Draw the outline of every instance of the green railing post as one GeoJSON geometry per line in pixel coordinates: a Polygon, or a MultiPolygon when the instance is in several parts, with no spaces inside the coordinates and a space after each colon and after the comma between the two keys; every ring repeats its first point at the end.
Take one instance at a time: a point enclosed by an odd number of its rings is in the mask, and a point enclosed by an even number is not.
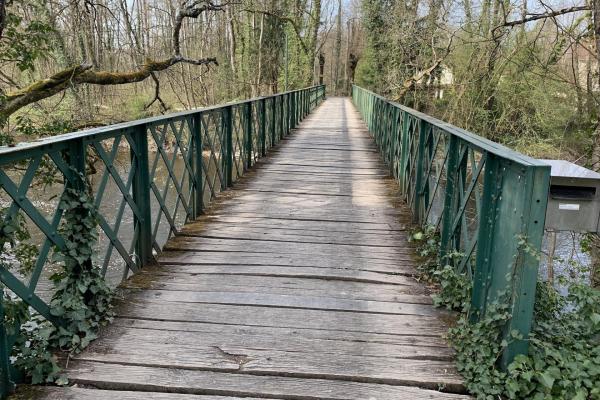
{"type": "Polygon", "coordinates": [[[260,101],[260,108],[261,112],[260,117],[260,135],[261,155],[262,157],[266,156],[266,99],[262,98],[260,101]]]}
{"type": "Polygon", "coordinates": [[[139,218],[134,214],[134,231],[137,230],[138,234],[135,249],[139,262],[139,267],[154,263],[154,257],[152,251],[153,246],[150,194],[150,183],[148,155],[148,137],[146,125],[144,124],[136,128],[132,136],[134,149],[131,150],[132,164],[135,163],[135,174],[133,178],[133,200],[141,214],[139,218]]]}
{"type": "Polygon", "coordinates": [[[478,239],[483,241],[478,248],[476,270],[473,291],[471,320],[476,321],[485,314],[488,304],[503,302],[509,302],[511,317],[504,330],[505,338],[509,343],[500,360],[501,367],[506,367],[517,354],[526,354],[528,350],[528,337],[533,319],[533,310],[539,261],[525,248],[518,243],[525,240],[529,247],[536,249],[541,247],[549,181],[549,167],[534,166],[522,167],[488,154],[482,202],[483,212],[480,219],[480,230],[478,239]],[[522,338],[517,340],[512,337],[511,333],[516,331],[522,338]]]}
{"type": "Polygon", "coordinates": [[[11,380],[10,371],[11,366],[10,361],[10,354],[11,352],[9,348],[8,339],[4,319],[5,319],[3,302],[4,298],[4,288],[0,285],[0,360],[0,398],[3,399],[15,390],[15,383],[11,380]]]}
{"type": "Polygon", "coordinates": [[[459,138],[451,134],[449,144],[448,157],[446,163],[446,177],[444,203],[442,221],[440,251],[440,259],[443,264],[445,262],[444,258],[451,249],[450,241],[452,234],[452,224],[455,214],[456,205],[455,198],[456,200],[455,190],[458,183],[457,181],[458,153],[458,144],[459,138]]]}
{"type": "MultiPolygon", "coordinates": [[[[512,318],[505,329],[507,336],[515,330],[522,338],[518,340],[510,340],[501,360],[501,365],[506,368],[518,354],[527,354],[529,343],[528,337],[532,326],[539,261],[536,256],[526,249],[519,247],[514,268],[511,272],[513,277],[512,291],[513,295],[511,311],[512,318]]],[[[540,249],[542,244],[550,179],[550,167],[529,167],[524,174],[523,201],[520,208],[522,225],[518,234],[526,241],[528,246],[533,249],[540,249]]]]}
{"type": "Polygon", "coordinates": [[[283,112],[285,116],[284,133],[285,137],[289,134],[290,128],[290,94],[288,93],[284,95],[285,101],[284,108],[283,112]]]}
{"type": "Polygon", "coordinates": [[[275,96],[271,98],[271,130],[270,135],[271,133],[271,147],[275,146],[276,136],[277,121],[276,114],[277,114],[276,109],[276,98],[275,96]]]}
{"type": "Polygon", "coordinates": [[[485,311],[486,300],[490,277],[490,260],[492,249],[493,232],[496,220],[496,205],[501,187],[501,181],[496,179],[498,172],[499,166],[497,158],[492,154],[488,154],[486,163],[483,186],[483,191],[481,200],[482,208],[479,217],[478,244],[476,259],[476,265],[473,277],[473,286],[471,300],[471,306],[469,318],[473,323],[478,321],[485,311]]]}
{"type": "Polygon", "coordinates": [[[413,214],[413,222],[418,223],[423,223],[422,218],[422,206],[421,208],[422,201],[421,197],[424,193],[423,187],[424,185],[423,179],[424,171],[426,167],[424,163],[425,155],[425,148],[426,134],[428,126],[425,121],[421,120],[419,124],[419,133],[416,162],[415,168],[416,172],[414,193],[413,214]]]}
{"type": "Polygon", "coordinates": [[[86,171],[86,147],[81,139],[70,141],[66,155],[71,170],[69,176],[66,177],[70,187],[79,191],[84,190],[84,186],[86,171]]]}
{"type": "Polygon", "coordinates": [[[279,105],[280,103],[279,112],[279,140],[283,139],[284,133],[284,99],[285,101],[284,95],[280,95],[279,98],[280,100],[279,105]]]}
{"type": "Polygon", "coordinates": [[[298,93],[296,90],[292,95],[292,122],[291,127],[292,129],[296,128],[298,121],[297,103],[297,99],[298,93]]]}
{"type": "Polygon", "coordinates": [[[246,130],[245,128],[246,136],[246,169],[250,169],[252,166],[252,152],[253,130],[253,120],[252,103],[247,101],[245,109],[245,114],[246,130]]]}
{"type": "Polygon", "coordinates": [[[409,157],[409,127],[410,122],[408,117],[408,113],[401,111],[402,118],[401,131],[401,136],[399,141],[400,145],[400,149],[399,171],[398,175],[401,189],[403,194],[406,194],[406,189],[409,182],[407,182],[406,169],[407,161],[409,157]]]}
{"type": "Polygon", "coordinates": [[[223,113],[224,122],[223,124],[225,140],[225,179],[227,188],[231,187],[233,183],[233,156],[234,158],[233,149],[233,122],[232,124],[233,113],[232,106],[228,106],[224,108],[223,113]]]}
{"type": "Polygon", "coordinates": [[[189,180],[194,182],[194,198],[193,219],[197,218],[202,214],[204,202],[203,195],[203,159],[202,136],[202,114],[199,112],[194,115],[193,121],[192,134],[194,156],[193,169],[194,176],[189,180]]]}

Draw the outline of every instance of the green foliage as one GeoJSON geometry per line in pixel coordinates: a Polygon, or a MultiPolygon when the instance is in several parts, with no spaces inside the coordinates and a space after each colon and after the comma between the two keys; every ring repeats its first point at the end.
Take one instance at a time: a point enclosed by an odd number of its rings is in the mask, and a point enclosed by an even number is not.
{"type": "Polygon", "coordinates": [[[435,259],[438,256],[440,247],[439,235],[434,226],[427,225],[422,228],[423,229],[412,231],[408,241],[414,242],[417,246],[417,252],[420,257],[426,261],[435,259]]]}
{"type": "Polygon", "coordinates": [[[20,309],[20,317],[18,321],[14,321],[15,326],[19,326],[19,332],[16,332],[15,341],[12,352],[13,366],[19,370],[24,371],[31,380],[31,384],[51,383],[55,382],[60,384],[66,382],[66,378],[61,374],[61,370],[58,364],[57,358],[50,350],[50,338],[55,329],[48,322],[44,320],[38,315],[32,314],[25,303],[21,301],[13,301],[14,306],[20,309]]]}
{"type": "Polygon", "coordinates": [[[510,399],[598,399],[600,394],[600,293],[587,286],[576,284],[571,285],[568,296],[564,299],[552,288],[544,283],[539,283],[536,299],[535,324],[529,339],[530,343],[529,356],[519,355],[504,372],[496,367],[500,353],[509,344],[501,338],[505,323],[510,317],[507,305],[499,305],[487,310],[483,320],[471,325],[463,316],[458,326],[451,330],[450,335],[452,342],[458,353],[458,367],[466,380],[468,390],[481,399],[494,399],[498,396],[510,399]]]}
{"type": "Polygon", "coordinates": [[[85,191],[67,188],[61,200],[60,206],[64,213],[64,222],[61,227],[61,235],[65,239],[66,251],[56,253],[56,260],[62,263],[63,270],[52,275],[51,280],[56,284],[56,291],[50,304],[52,314],[57,317],[66,321],[66,325],[58,328],[52,337],[53,343],[60,348],[75,352],[79,352],[88,345],[90,341],[96,338],[96,334],[99,327],[111,321],[113,315],[111,302],[113,294],[103,278],[100,271],[93,263],[92,256],[94,251],[93,246],[97,241],[97,219],[95,206],[90,195],[85,191]]]}
{"type": "Polygon", "coordinates": [[[373,49],[368,47],[363,55],[360,59],[357,65],[355,73],[355,80],[356,84],[362,87],[372,90],[376,90],[377,86],[379,83],[379,78],[378,73],[376,69],[376,63],[373,49]]]}
{"type": "Polygon", "coordinates": [[[508,345],[507,341],[502,339],[502,329],[510,318],[508,305],[496,303],[489,306],[484,316],[477,323],[470,323],[467,313],[462,315],[456,327],[452,328],[449,332],[450,341],[457,352],[456,362],[459,370],[465,379],[468,391],[473,394],[479,399],[497,399],[502,395],[506,395],[504,384],[507,378],[507,374],[496,367],[497,362],[504,349],[508,345]]]}
{"type": "MultiPolygon", "coordinates": [[[[25,372],[31,379],[33,383],[53,382],[60,378],[58,364],[55,356],[47,350],[49,336],[52,329],[48,322],[40,320],[37,316],[33,315],[25,302],[14,298],[0,287],[0,299],[2,303],[4,314],[3,324],[8,338],[14,338],[11,354],[11,358],[15,367],[25,372]]],[[[9,215],[10,209],[0,209],[0,267],[5,269],[14,270],[25,277],[31,273],[38,255],[38,248],[30,242],[31,236],[28,230],[24,216],[19,212],[9,215]]]]}
{"type": "Polygon", "coordinates": [[[26,2],[9,2],[9,7],[7,7],[6,24],[0,44],[0,60],[15,62],[16,66],[22,71],[30,71],[34,70],[34,63],[36,59],[48,52],[51,48],[52,43],[51,38],[52,29],[50,25],[43,21],[35,19],[25,19],[25,15],[38,15],[43,13],[43,2],[39,1],[30,1],[26,2]]]}
{"type": "MultiPolygon", "coordinates": [[[[433,296],[434,306],[443,307],[450,310],[467,311],[470,304],[472,283],[468,276],[463,273],[458,273],[453,265],[447,264],[440,269],[434,272],[435,281],[439,283],[440,287],[440,292],[433,296]]],[[[450,260],[454,259],[454,255],[449,257],[450,260]]],[[[458,257],[462,258],[462,253],[458,257]]]]}
{"type": "Polygon", "coordinates": [[[418,230],[412,233],[410,237],[410,241],[414,241],[417,245],[417,252],[422,259],[418,269],[421,274],[421,279],[439,286],[440,291],[433,296],[434,305],[452,310],[465,311],[470,303],[471,290],[472,284],[466,274],[457,272],[455,266],[463,258],[463,254],[458,252],[452,252],[446,255],[440,264],[439,254],[440,246],[439,236],[434,226],[426,225],[422,230],[418,230]]]}
{"type": "MultiPolygon", "coordinates": [[[[50,304],[52,314],[63,321],[63,325],[57,328],[31,310],[23,300],[13,298],[7,292],[3,294],[4,319],[3,323],[8,335],[14,341],[11,358],[14,367],[24,372],[31,380],[33,384],[54,382],[60,384],[66,383],[66,379],[61,374],[54,351],[58,349],[76,353],[86,347],[96,336],[99,327],[109,322],[113,318],[112,304],[113,292],[106,284],[98,268],[94,266],[92,259],[93,247],[97,240],[97,224],[95,207],[81,176],[77,188],[66,188],[59,206],[63,211],[64,218],[60,230],[66,246],[66,252],[55,251],[55,260],[62,265],[62,270],[51,276],[56,289],[50,304]]],[[[0,247],[2,251],[0,262],[8,270],[16,259],[21,267],[33,265],[38,254],[16,251],[30,236],[23,218],[18,213],[12,218],[6,218],[7,213],[4,209],[0,214],[0,247]]]]}
{"type": "MultiPolygon", "coordinates": [[[[573,399],[588,400],[600,398],[600,292],[582,283],[569,283],[568,297],[561,296],[553,287],[539,281],[536,293],[534,326],[529,338],[530,350],[528,356],[520,355],[504,370],[498,367],[499,358],[511,340],[520,339],[515,331],[505,335],[506,324],[511,317],[506,294],[500,296],[501,301],[488,306],[484,315],[475,323],[469,322],[470,284],[466,276],[457,273],[453,267],[461,255],[454,252],[440,264],[437,250],[439,241],[433,227],[425,227],[422,231],[414,232],[410,239],[418,244],[418,253],[426,258],[420,269],[426,279],[437,283],[441,289],[434,299],[436,305],[460,311],[461,315],[457,325],[449,331],[449,337],[457,353],[457,365],[466,382],[467,389],[479,399],[523,399],[546,400],[573,399]]],[[[523,250],[530,253],[534,252],[523,237],[518,241],[523,250]]]]}
{"type": "Polygon", "coordinates": [[[28,276],[34,267],[38,252],[37,246],[30,242],[31,236],[29,231],[26,225],[26,221],[22,213],[19,211],[9,216],[10,209],[5,208],[0,210],[0,266],[7,268],[15,268],[21,275],[28,276]]]}

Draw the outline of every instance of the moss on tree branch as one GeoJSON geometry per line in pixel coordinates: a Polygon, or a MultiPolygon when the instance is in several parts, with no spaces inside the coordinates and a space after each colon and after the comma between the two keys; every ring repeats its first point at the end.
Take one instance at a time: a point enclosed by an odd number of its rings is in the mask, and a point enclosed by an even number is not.
{"type": "Polygon", "coordinates": [[[188,59],[178,55],[159,61],[148,60],[137,70],[123,72],[103,71],[94,71],[91,64],[83,64],[67,68],[45,79],[40,80],[16,92],[6,94],[0,102],[0,120],[7,118],[16,111],[23,107],[61,92],[70,86],[75,86],[81,84],[110,85],[116,85],[140,82],[150,77],[152,73],[163,71],[178,63],[187,63],[195,65],[218,65],[216,58],[188,59]]]}

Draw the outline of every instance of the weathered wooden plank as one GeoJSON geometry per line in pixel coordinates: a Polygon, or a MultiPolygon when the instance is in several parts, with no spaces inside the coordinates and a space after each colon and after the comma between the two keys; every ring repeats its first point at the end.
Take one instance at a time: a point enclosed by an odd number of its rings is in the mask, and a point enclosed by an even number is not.
{"type": "Polygon", "coordinates": [[[71,380],[81,384],[92,384],[102,388],[128,390],[165,391],[179,393],[206,394],[247,397],[252,396],[264,398],[292,400],[413,400],[429,399],[446,400],[464,400],[470,397],[412,387],[338,381],[323,379],[312,379],[308,380],[288,377],[247,375],[243,374],[171,369],[86,362],[77,362],[71,369],[71,380]],[[123,372],[117,374],[116,370],[123,372]]]}
{"type": "Polygon", "coordinates": [[[291,335],[282,340],[280,336],[271,333],[279,333],[273,330],[265,332],[250,334],[244,329],[237,332],[203,332],[200,340],[197,332],[163,330],[158,326],[143,329],[117,326],[106,329],[102,336],[102,340],[95,343],[88,349],[92,352],[109,353],[118,353],[122,351],[127,351],[132,343],[139,348],[152,348],[151,354],[163,352],[170,354],[180,348],[192,353],[212,353],[216,347],[231,353],[238,352],[231,349],[250,349],[266,351],[272,351],[329,354],[334,357],[339,354],[387,358],[445,361],[452,360],[455,351],[447,347],[431,346],[421,346],[415,343],[405,344],[400,345],[396,344],[372,342],[360,342],[336,339],[332,340],[309,338],[296,334],[291,335]]]}
{"type": "Polygon", "coordinates": [[[412,276],[417,274],[417,270],[411,263],[411,258],[408,254],[404,259],[393,260],[372,258],[340,254],[326,258],[309,255],[297,254],[260,253],[221,251],[166,251],[160,254],[159,262],[165,265],[236,265],[259,266],[302,267],[337,269],[347,269],[378,272],[395,275],[403,275],[412,276]]]}
{"type": "Polygon", "coordinates": [[[139,365],[183,369],[197,369],[221,372],[236,372],[265,375],[284,376],[312,379],[326,379],[425,387],[436,390],[440,385],[453,392],[464,392],[463,379],[458,375],[452,362],[431,360],[397,359],[362,355],[358,356],[337,353],[334,357],[330,354],[290,352],[270,350],[266,351],[253,349],[233,347],[207,347],[201,349],[179,345],[159,344],[133,347],[112,342],[110,348],[102,348],[99,353],[91,349],[78,355],[73,356],[73,360],[113,363],[124,365],[139,365]]]}
{"type": "Polygon", "coordinates": [[[338,196],[334,195],[286,194],[245,192],[241,191],[236,193],[235,198],[227,198],[223,197],[221,204],[231,206],[230,211],[245,211],[259,204],[269,203],[271,207],[279,209],[289,209],[300,208],[306,212],[308,212],[317,207],[325,207],[325,210],[334,215],[342,209],[345,213],[360,214],[370,213],[370,215],[376,213],[383,216],[396,217],[400,216],[402,212],[396,208],[394,203],[389,199],[378,196],[338,196]]]}
{"type": "MultiPolygon", "coordinates": [[[[168,274],[174,274],[181,273],[198,276],[207,275],[237,275],[260,276],[283,277],[292,277],[316,279],[331,280],[342,280],[352,282],[379,283],[388,284],[413,286],[418,284],[413,278],[402,275],[396,275],[351,269],[322,268],[306,267],[291,267],[262,265],[258,266],[246,265],[204,265],[200,267],[195,265],[183,265],[174,265],[169,269],[168,274]]],[[[153,273],[161,273],[161,271],[153,270],[153,273]]]]}
{"type": "Polygon", "coordinates": [[[123,285],[128,288],[182,291],[266,293],[289,295],[310,296],[388,302],[400,302],[418,304],[431,304],[431,299],[426,289],[419,285],[409,287],[394,285],[329,280],[325,281],[306,278],[270,277],[259,276],[213,275],[206,275],[190,280],[192,274],[172,276],[166,273],[156,275],[151,271],[147,274],[140,274],[133,277],[123,285]]]}
{"type": "Polygon", "coordinates": [[[286,309],[271,307],[222,305],[218,304],[188,304],[184,303],[176,304],[150,301],[138,302],[131,301],[118,308],[117,313],[120,317],[177,321],[200,322],[257,326],[285,327],[290,328],[328,329],[385,334],[442,336],[447,332],[446,321],[437,317],[406,315],[394,315],[314,310],[286,309]]]}
{"type": "Polygon", "coordinates": [[[293,252],[293,248],[287,252],[281,253],[248,250],[244,252],[229,248],[225,250],[208,250],[204,249],[192,250],[179,250],[174,248],[170,250],[166,250],[161,253],[159,259],[163,263],[170,263],[172,258],[177,263],[182,263],[184,259],[189,259],[191,264],[222,264],[233,265],[243,263],[242,257],[246,256],[248,265],[262,265],[297,266],[331,268],[356,269],[370,270],[391,273],[415,275],[416,270],[414,261],[415,257],[411,254],[401,255],[391,257],[384,255],[380,256],[374,255],[370,257],[365,253],[352,254],[339,252],[322,258],[314,254],[307,254],[300,252],[293,252]]]}
{"type": "Polygon", "coordinates": [[[310,222],[311,228],[306,227],[306,223],[302,224],[294,223],[299,221],[288,220],[276,221],[265,219],[260,219],[259,218],[244,220],[238,218],[236,222],[226,221],[220,221],[217,219],[206,219],[185,225],[180,232],[224,232],[228,231],[251,232],[278,232],[291,235],[296,234],[320,236],[333,236],[338,234],[359,236],[366,235],[373,238],[398,237],[402,237],[406,238],[407,234],[406,229],[370,229],[357,226],[348,226],[343,223],[331,224],[327,227],[315,226],[315,222],[310,222]]]}
{"type": "Polygon", "coordinates": [[[232,217],[223,216],[217,217],[208,216],[197,221],[185,225],[181,231],[189,231],[198,232],[206,230],[236,229],[245,230],[268,230],[289,233],[301,232],[302,233],[309,233],[317,235],[352,234],[359,235],[363,234],[381,236],[402,234],[406,235],[407,231],[406,225],[396,225],[394,230],[390,224],[376,224],[368,225],[343,222],[331,222],[323,221],[318,224],[313,221],[305,221],[278,219],[272,219],[256,217],[252,218],[232,217]]]}
{"type": "MultiPolygon", "coordinates": [[[[260,400],[256,398],[223,396],[181,394],[165,392],[131,391],[111,390],[101,390],[89,388],[71,387],[47,387],[43,388],[35,387],[25,387],[19,389],[16,395],[12,396],[10,400],[30,400],[34,399],[41,400],[116,400],[215,400],[260,400]]],[[[158,387],[157,390],[162,390],[158,387]]]]}
{"type": "Polygon", "coordinates": [[[361,234],[375,234],[384,235],[405,234],[410,225],[407,223],[397,223],[393,221],[379,223],[374,221],[364,222],[334,221],[336,220],[320,220],[313,218],[302,219],[296,218],[286,218],[270,217],[259,214],[255,214],[251,216],[245,215],[217,215],[209,214],[202,217],[196,221],[185,225],[185,229],[194,230],[201,230],[214,224],[215,227],[243,227],[259,229],[259,228],[294,230],[317,232],[335,232],[361,234]]]}
{"type": "Polygon", "coordinates": [[[190,290],[183,290],[175,291],[146,289],[130,296],[132,300],[145,301],[162,301],[171,303],[214,304],[273,307],[301,309],[347,311],[376,314],[409,315],[416,315],[445,317],[449,314],[428,304],[416,303],[388,302],[341,299],[332,297],[304,296],[266,293],[226,292],[201,292],[190,290]]]}
{"type": "Polygon", "coordinates": [[[176,236],[164,247],[169,250],[171,249],[221,251],[223,249],[234,249],[238,251],[260,251],[260,252],[321,254],[325,256],[342,252],[353,254],[373,254],[375,258],[384,256],[389,257],[394,257],[413,253],[412,249],[405,246],[383,246],[355,244],[321,243],[316,241],[312,242],[307,241],[303,242],[284,240],[254,240],[211,238],[183,236],[176,236]]]}
{"type": "MultiPolygon", "coordinates": [[[[368,224],[386,224],[407,223],[412,219],[405,214],[397,216],[389,216],[384,213],[379,213],[368,211],[365,213],[352,213],[345,210],[338,210],[335,214],[329,211],[315,210],[311,210],[303,213],[302,209],[287,211],[282,211],[275,209],[267,209],[263,208],[260,213],[255,210],[250,211],[246,210],[236,210],[234,217],[247,217],[252,218],[307,221],[318,222],[338,222],[368,224]]],[[[216,208],[210,210],[210,214],[209,218],[214,218],[231,217],[233,214],[220,207],[216,208]]],[[[400,225],[404,228],[407,225],[400,225]]]]}
{"type": "Polygon", "coordinates": [[[111,326],[132,327],[138,329],[154,329],[174,332],[175,335],[181,332],[194,332],[200,339],[205,333],[210,334],[219,333],[224,335],[233,334],[257,336],[268,336],[281,338],[296,337],[307,339],[311,339],[331,341],[340,341],[356,343],[370,343],[389,344],[393,346],[403,346],[412,345],[424,347],[438,347],[447,348],[448,344],[445,339],[439,336],[425,336],[418,333],[414,335],[408,334],[404,335],[348,331],[340,330],[335,327],[323,327],[319,329],[313,329],[304,327],[300,329],[294,328],[257,326],[211,323],[132,319],[117,317],[111,326]]]}
{"type": "Polygon", "coordinates": [[[204,229],[195,229],[192,227],[186,227],[180,231],[181,235],[196,237],[204,237],[230,239],[288,241],[293,242],[346,244],[350,244],[360,243],[364,245],[396,247],[407,247],[406,242],[409,235],[405,232],[389,232],[383,233],[353,232],[347,233],[323,231],[276,229],[247,226],[240,227],[230,226],[205,226],[204,229]]]}

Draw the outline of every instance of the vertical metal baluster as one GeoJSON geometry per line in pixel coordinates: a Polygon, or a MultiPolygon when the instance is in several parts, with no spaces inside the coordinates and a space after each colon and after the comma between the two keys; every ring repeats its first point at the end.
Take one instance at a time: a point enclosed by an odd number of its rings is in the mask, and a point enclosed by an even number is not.
{"type": "Polygon", "coordinates": [[[223,111],[224,122],[223,127],[224,127],[225,145],[225,170],[226,178],[225,176],[226,184],[227,188],[231,187],[233,183],[233,136],[232,115],[233,113],[232,106],[226,106],[223,111]]]}
{"type": "Polygon", "coordinates": [[[275,96],[271,98],[271,146],[272,148],[275,144],[276,136],[276,128],[277,124],[276,113],[276,98],[275,96]]]}
{"type": "Polygon", "coordinates": [[[154,257],[152,251],[152,226],[151,222],[150,181],[149,171],[147,129],[145,124],[136,127],[132,135],[133,143],[135,150],[131,149],[131,160],[132,166],[135,162],[135,173],[132,184],[133,200],[141,214],[139,218],[134,214],[134,232],[136,226],[138,230],[137,240],[135,245],[135,249],[138,260],[133,260],[138,262],[138,268],[154,263],[154,257]]]}
{"type": "Polygon", "coordinates": [[[426,166],[424,162],[425,158],[425,148],[426,134],[428,127],[428,123],[420,119],[419,128],[419,133],[416,163],[416,173],[414,193],[413,214],[413,222],[423,224],[426,221],[422,221],[422,205],[423,183],[424,170],[426,166]]]}
{"type": "Polygon", "coordinates": [[[195,153],[194,156],[194,160],[193,171],[195,175],[192,179],[195,185],[194,194],[195,192],[194,201],[194,219],[199,217],[203,211],[203,197],[204,193],[203,180],[203,159],[202,136],[202,113],[199,112],[194,115],[193,121],[192,134],[194,146],[193,147],[195,153]]]}
{"type": "Polygon", "coordinates": [[[266,156],[266,99],[262,98],[260,101],[260,112],[261,110],[260,119],[260,133],[261,153],[262,157],[266,156]]]}
{"type": "Polygon", "coordinates": [[[283,139],[284,133],[284,95],[280,95],[279,98],[280,102],[279,103],[279,115],[280,113],[279,122],[279,140],[283,139]]]}
{"type": "Polygon", "coordinates": [[[246,102],[245,110],[246,118],[245,117],[246,127],[245,131],[246,133],[246,169],[250,169],[252,166],[252,151],[253,129],[253,121],[252,102],[246,102]]]}
{"type": "Polygon", "coordinates": [[[457,171],[459,143],[459,139],[454,135],[450,135],[449,149],[448,158],[446,164],[446,183],[442,222],[440,256],[441,261],[445,257],[449,250],[452,251],[450,241],[452,233],[451,231],[456,209],[456,198],[455,191],[457,183],[457,171]]]}

